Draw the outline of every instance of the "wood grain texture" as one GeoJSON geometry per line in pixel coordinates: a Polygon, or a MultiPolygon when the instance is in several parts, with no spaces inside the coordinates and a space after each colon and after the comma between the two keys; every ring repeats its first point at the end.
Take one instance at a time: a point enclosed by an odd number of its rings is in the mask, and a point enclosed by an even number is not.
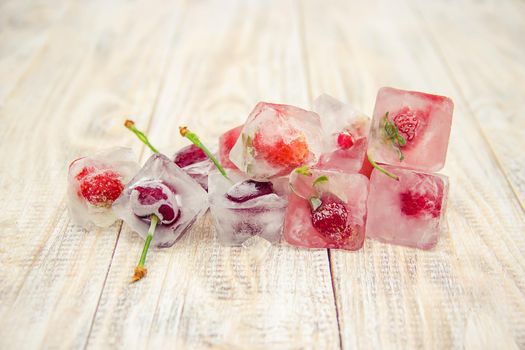
{"type": "Polygon", "coordinates": [[[366,6],[343,2],[320,9],[316,2],[303,3],[306,51],[310,68],[312,96],[327,92],[349,101],[370,114],[377,89],[383,85],[434,92],[451,96],[456,103],[453,130],[445,174],[450,175],[451,185],[447,219],[449,227],[436,250],[427,252],[386,245],[368,240],[365,249],[355,254],[337,251],[330,253],[344,348],[475,348],[481,343],[486,348],[513,348],[525,346],[525,281],[523,252],[525,248],[523,212],[489,148],[466,101],[461,95],[424,31],[415,30],[421,26],[420,18],[407,4],[384,1],[367,2],[366,6]]]}
{"type": "Polygon", "coordinates": [[[2,282],[0,286],[0,348],[33,348],[41,346],[48,348],[80,348],[84,346],[112,256],[120,222],[107,229],[88,232],[71,225],[66,209],[65,192],[67,166],[74,157],[110,145],[136,145],[122,126],[122,116],[134,111],[140,121],[147,122],[158,93],[162,58],[167,52],[167,43],[173,30],[174,10],[170,13],[159,7],[137,25],[135,20],[150,7],[149,1],[107,3],[103,1],[73,4],[64,19],[55,24],[45,50],[19,81],[0,111],[3,126],[0,132],[2,205],[0,242],[2,282]]]}
{"type": "Polygon", "coordinates": [[[520,113],[525,88],[524,3],[516,0],[502,2],[463,0],[453,3],[440,0],[431,2],[374,0],[364,3],[340,0],[198,1],[19,1],[7,0],[0,3],[0,226],[0,349],[162,348],[221,349],[453,348],[458,349],[525,348],[525,245],[523,128],[525,117],[520,113]],[[223,132],[241,123],[259,100],[293,104],[307,108],[317,95],[326,92],[371,114],[377,88],[386,85],[450,95],[456,104],[451,142],[445,173],[451,182],[447,219],[448,226],[436,250],[426,252],[367,241],[363,250],[356,252],[296,249],[285,245],[270,247],[260,242],[245,248],[225,248],[217,244],[209,215],[204,216],[180,242],[170,249],[152,251],[148,256],[149,275],[137,285],[127,283],[142,248],[142,240],[119,222],[105,230],[87,232],[71,224],[66,209],[65,185],[67,164],[76,156],[114,145],[130,145],[144,161],[150,154],[121,124],[131,114],[139,126],[149,133],[154,144],[169,155],[187,142],[178,135],[178,125],[187,124],[211,144],[223,132]]]}
{"type": "MultiPolygon", "coordinates": [[[[130,275],[141,251],[143,241],[126,229],[121,235],[89,340],[89,347],[139,347],[158,348],[165,344],[194,349],[213,347],[226,349],[247,348],[339,348],[337,321],[326,250],[307,251],[286,246],[258,247],[251,249],[221,247],[215,239],[209,216],[205,216],[174,248],[152,252],[148,258],[149,276],[138,284],[129,286],[130,275]]],[[[224,131],[242,122],[258,100],[287,101],[300,105],[307,105],[307,86],[300,48],[298,17],[293,1],[275,1],[260,3],[210,1],[189,6],[179,32],[185,34],[177,37],[164,85],[152,122],[150,139],[166,150],[187,144],[178,134],[178,126],[186,124],[207,140],[214,140],[224,131]]]]}

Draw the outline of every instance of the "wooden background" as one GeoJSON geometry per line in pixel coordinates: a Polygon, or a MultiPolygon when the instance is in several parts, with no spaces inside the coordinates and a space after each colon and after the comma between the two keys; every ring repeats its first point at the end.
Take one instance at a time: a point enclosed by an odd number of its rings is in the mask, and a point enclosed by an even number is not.
{"type": "Polygon", "coordinates": [[[1,0],[0,5],[0,349],[154,348],[278,349],[483,348],[525,348],[525,71],[525,2],[521,0],[358,1],[269,0],[265,1],[63,0],[1,0]],[[210,142],[226,130],[242,122],[258,100],[288,103],[308,108],[315,97],[324,91],[371,114],[377,89],[385,85],[449,95],[457,104],[446,169],[451,182],[447,219],[449,229],[435,250],[426,252],[368,241],[359,252],[297,249],[285,246],[258,249],[224,248],[217,244],[207,215],[182,241],[172,248],[148,255],[149,277],[134,286],[128,283],[144,241],[119,222],[105,230],[87,232],[71,224],[66,208],[66,171],[70,159],[113,145],[130,145],[144,161],[150,153],[121,124],[130,115],[168,155],[187,142],[178,136],[177,127],[186,123],[210,142]]]}

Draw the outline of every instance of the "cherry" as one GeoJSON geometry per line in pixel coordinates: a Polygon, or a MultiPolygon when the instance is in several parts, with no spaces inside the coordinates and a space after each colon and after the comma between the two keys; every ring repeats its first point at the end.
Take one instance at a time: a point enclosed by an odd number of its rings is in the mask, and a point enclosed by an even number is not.
{"type": "Polygon", "coordinates": [[[346,131],[341,132],[337,137],[337,143],[340,149],[347,149],[351,148],[354,144],[354,140],[351,133],[345,130],[346,131]]]}
{"type": "Polygon", "coordinates": [[[316,209],[312,208],[312,226],[323,236],[332,241],[340,243],[352,236],[353,232],[352,228],[347,223],[348,216],[349,214],[348,209],[343,201],[335,195],[331,193],[324,193],[320,199],[321,203],[316,209]]]}
{"type": "Polygon", "coordinates": [[[78,194],[87,200],[91,204],[98,207],[110,207],[115,200],[119,197],[124,187],[120,179],[121,178],[119,174],[111,170],[97,170],[92,167],[84,167],[76,177],[79,182],[79,187],[78,194]]]}
{"type": "Polygon", "coordinates": [[[252,180],[245,180],[234,185],[228,190],[225,196],[230,200],[237,203],[243,203],[252,199],[260,197],[266,195],[274,193],[273,186],[271,182],[263,182],[252,180]]]}
{"type": "Polygon", "coordinates": [[[191,145],[185,147],[181,149],[175,154],[174,159],[175,164],[182,168],[195,163],[203,161],[207,159],[207,157],[204,151],[192,143],[191,145]]]}
{"type": "Polygon", "coordinates": [[[148,180],[132,188],[130,196],[131,200],[131,207],[134,214],[146,222],[150,222],[152,214],[159,218],[159,223],[165,225],[171,225],[178,221],[181,213],[175,197],[176,191],[170,186],[158,180],[148,180]]]}

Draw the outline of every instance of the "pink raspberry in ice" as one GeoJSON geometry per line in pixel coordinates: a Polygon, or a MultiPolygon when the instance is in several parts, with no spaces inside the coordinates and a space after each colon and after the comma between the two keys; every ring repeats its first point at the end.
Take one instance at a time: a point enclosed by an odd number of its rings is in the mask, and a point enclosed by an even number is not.
{"type": "Polygon", "coordinates": [[[351,133],[347,131],[343,131],[338,135],[337,140],[338,147],[341,149],[347,149],[351,148],[354,144],[354,140],[351,133]]]}
{"type": "Polygon", "coordinates": [[[312,211],[312,225],[320,234],[332,241],[337,242],[342,242],[349,238],[353,234],[353,230],[347,223],[349,212],[344,202],[332,193],[325,193],[320,197],[321,203],[316,209],[312,211]]]}
{"type": "Polygon", "coordinates": [[[111,170],[97,170],[93,167],[84,167],[81,171],[75,178],[79,181],[78,194],[85,199],[91,204],[98,207],[110,207],[115,200],[119,197],[124,187],[121,181],[121,176],[117,173],[111,170]]]}
{"type": "Polygon", "coordinates": [[[403,107],[400,111],[398,111],[392,119],[398,130],[402,135],[406,141],[412,141],[416,135],[420,122],[422,116],[420,111],[414,111],[407,107],[403,107]]]}
{"type": "Polygon", "coordinates": [[[437,191],[432,191],[421,188],[423,186],[415,186],[414,188],[400,193],[401,205],[401,212],[408,216],[419,217],[425,215],[429,215],[434,218],[439,217],[441,213],[443,197],[443,186],[437,187],[437,191]]]}

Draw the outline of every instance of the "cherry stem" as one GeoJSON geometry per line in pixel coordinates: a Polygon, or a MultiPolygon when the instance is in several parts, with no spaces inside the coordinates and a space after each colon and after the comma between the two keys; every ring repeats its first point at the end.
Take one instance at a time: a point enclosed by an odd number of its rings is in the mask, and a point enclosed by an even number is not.
{"type": "Polygon", "coordinates": [[[187,128],[186,125],[178,128],[181,135],[186,138],[196,146],[202,150],[206,155],[214,164],[219,171],[226,179],[230,180],[226,172],[222,166],[213,154],[209,150],[200,140],[198,136],[187,128]]]}
{"type": "Polygon", "coordinates": [[[142,132],[135,127],[135,125],[134,121],[130,120],[126,120],[124,124],[126,128],[133,132],[137,137],[155,153],[160,153],[149,141],[148,137],[142,132]]]}
{"type": "Polygon", "coordinates": [[[369,152],[367,155],[369,161],[374,168],[393,179],[397,181],[399,181],[399,177],[396,175],[383,168],[380,166],[375,162],[369,152]]]}
{"type": "Polygon", "coordinates": [[[138,264],[135,269],[134,274],[132,278],[132,282],[136,282],[143,278],[147,274],[147,269],[145,268],[145,264],[147,253],[154,235],[157,224],[159,220],[157,216],[153,214],[150,217],[151,221],[150,225],[144,245],[140,259],[138,264]]]}

